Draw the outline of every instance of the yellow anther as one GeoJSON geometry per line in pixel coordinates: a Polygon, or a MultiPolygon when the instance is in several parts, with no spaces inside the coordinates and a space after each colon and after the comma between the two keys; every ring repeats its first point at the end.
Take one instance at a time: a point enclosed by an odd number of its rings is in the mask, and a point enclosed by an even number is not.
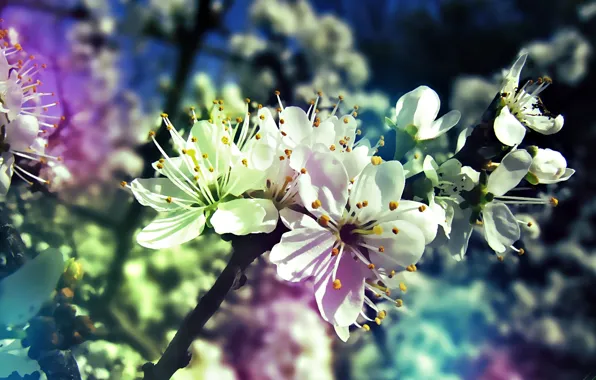
{"type": "Polygon", "coordinates": [[[426,209],[427,208],[426,205],[422,205],[418,207],[419,212],[424,212],[426,209]]]}
{"type": "Polygon", "coordinates": [[[392,230],[393,234],[397,235],[399,233],[399,229],[397,227],[393,227],[392,230]]]}
{"type": "Polygon", "coordinates": [[[316,199],[318,200],[313,201],[311,205],[313,209],[317,209],[317,208],[321,207],[322,204],[320,200],[316,199]]]}
{"type": "Polygon", "coordinates": [[[420,156],[417,152],[414,156],[414,159],[419,159],[420,157],[420,156]]]}
{"type": "Polygon", "coordinates": [[[417,268],[415,264],[412,264],[407,267],[406,266],[406,270],[410,272],[414,272],[417,271],[417,268]]]}
{"type": "Polygon", "coordinates": [[[365,200],[362,202],[362,206],[365,207],[367,207],[369,203],[367,202],[369,201],[365,200]]]}
{"type": "Polygon", "coordinates": [[[155,136],[157,134],[153,131],[151,131],[148,133],[148,137],[151,138],[155,136]]]}
{"type": "Polygon", "coordinates": [[[385,251],[385,250],[384,246],[379,246],[378,251],[382,253],[385,251]]]}
{"type": "Polygon", "coordinates": [[[371,163],[374,165],[379,165],[383,162],[382,161],[381,157],[377,156],[372,156],[371,159],[371,163]]]}
{"type": "Polygon", "coordinates": [[[197,142],[198,139],[196,137],[192,137],[191,140],[193,142],[197,142]]]}
{"type": "Polygon", "coordinates": [[[521,256],[525,254],[525,250],[522,248],[520,248],[518,252],[518,255],[521,256]]]}
{"type": "Polygon", "coordinates": [[[550,199],[550,203],[555,207],[557,207],[559,203],[558,199],[554,197],[551,197],[550,199]]]}
{"type": "Polygon", "coordinates": [[[125,187],[129,184],[125,181],[121,181],[120,184],[122,187],[125,187]]]}
{"type": "Polygon", "coordinates": [[[344,99],[344,96],[342,95],[338,95],[338,99],[341,101],[345,100],[344,99]]]}
{"type": "Polygon", "coordinates": [[[261,136],[258,132],[255,136],[256,140],[260,140],[261,136]]]}
{"type": "Polygon", "coordinates": [[[285,120],[284,119],[280,119],[279,123],[280,121],[280,124],[284,124],[285,122],[285,120]]]}
{"type": "Polygon", "coordinates": [[[221,106],[219,107],[218,108],[219,111],[223,111],[224,109],[225,108],[221,106]]]}
{"type": "Polygon", "coordinates": [[[533,225],[533,224],[531,221],[527,223],[527,227],[532,227],[533,225]]]}
{"type": "Polygon", "coordinates": [[[279,156],[279,160],[281,161],[285,160],[285,156],[279,156]]]}
{"type": "Polygon", "coordinates": [[[369,330],[370,332],[370,326],[368,324],[364,324],[363,326],[362,324],[362,329],[368,332],[369,330]]]}
{"type": "Polygon", "coordinates": [[[368,269],[372,270],[375,269],[375,265],[372,263],[371,263],[368,265],[368,269]]]}
{"type": "Polygon", "coordinates": [[[289,156],[290,154],[291,156],[292,150],[288,149],[287,149],[286,150],[285,148],[284,153],[289,156]]]}
{"type": "Polygon", "coordinates": [[[300,173],[302,174],[306,174],[307,172],[306,168],[301,168],[300,173]]]}
{"type": "Polygon", "coordinates": [[[166,202],[168,203],[172,203],[172,198],[173,197],[169,196],[166,198],[166,202]]]}
{"type": "Polygon", "coordinates": [[[277,90],[274,92],[276,96],[280,96],[280,92],[281,91],[277,90]]]}
{"type": "Polygon", "coordinates": [[[377,323],[377,325],[381,325],[382,319],[381,320],[378,316],[376,319],[375,317],[375,323],[377,323]]]}
{"type": "Polygon", "coordinates": [[[400,281],[399,288],[402,292],[406,292],[407,291],[407,287],[405,283],[401,282],[400,281]]]}
{"type": "Polygon", "coordinates": [[[344,139],[340,139],[339,142],[339,144],[343,146],[347,144],[347,143],[344,139]]]}
{"type": "Polygon", "coordinates": [[[242,161],[241,161],[244,166],[247,167],[248,165],[247,159],[242,159],[242,161]]]}
{"type": "Polygon", "coordinates": [[[339,279],[335,279],[333,282],[333,289],[337,290],[341,289],[342,285],[340,280],[339,279]]]}
{"type": "Polygon", "coordinates": [[[157,168],[159,169],[163,169],[164,165],[162,163],[158,162],[156,165],[157,168]]]}
{"type": "Polygon", "coordinates": [[[383,232],[383,230],[381,226],[379,225],[375,225],[372,230],[376,235],[381,235],[383,232]]]}
{"type": "Polygon", "coordinates": [[[209,169],[209,172],[213,173],[214,172],[214,168],[213,167],[209,167],[208,171],[209,169]]]}
{"type": "Polygon", "coordinates": [[[236,120],[237,123],[240,123],[244,120],[240,117],[237,117],[236,120]]]}
{"type": "Polygon", "coordinates": [[[337,248],[333,248],[331,251],[331,255],[333,256],[337,256],[339,253],[339,249],[337,248]]]}
{"type": "Polygon", "coordinates": [[[361,135],[362,133],[363,132],[359,129],[356,130],[356,135],[361,135]]]}
{"type": "Polygon", "coordinates": [[[504,256],[497,255],[497,259],[501,262],[505,261],[504,260],[504,256]]]}
{"type": "Polygon", "coordinates": [[[251,99],[247,97],[246,99],[245,97],[245,101],[247,104],[251,102],[251,99]]]}
{"type": "Polygon", "coordinates": [[[223,105],[224,103],[225,102],[221,99],[217,101],[219,102],[218,103],[219,105],[223,105]]]}
{"type": "Polygon", "coordinates": [[[351,113],[353,114],[352,115],[353,117],[357,117],[358,115],[359,114],[355,111],[351,113]]]}
{"type": "Polygon", "coordinates": [[[399,299],[397,299],[396,298],[395,303],[397,307],[402,307],[403,305],[403,300],[399,299]]]}
{"type": "Polygon", "coordinates": [[[223,136],[221,140],[223,144],[228,145],[229,143],[229,138],[227,136],[223,136]]]}
{"type": "Polygon", "coordinates": [[[262,120],[265,120],[265,115],[262,114],[258,117],[262,120]]]}
{"type": "Polygon", "coordinates": [[[329,148],[330,151],[335,151],[336,149],[336,147],[333,143],[329,148]]]}
{"type": "Polygon", "coordinates": [[[183,154],[187,154],[187,150],[183,148],[182,150],[181,148],[181,153],[183,154]]]}
{"type": "Polygon", "coordinates": [[[387,313],[385,312],[387,311],[381,310],[378,314],[378,319],[379,317],[382,321],[382,319],[386,318],[387,313]]]}
{"type": "Polygon", "coordinates": [[[318,222],[321,226],[326,227],[329,225],[330,217],[326,215],[322,215],[318,220],[318,222]]]}
{"type": "Polygon", "coordinates": [[[346,149],[346,153],[347,151],[348,153],[352,151],[353,150],[349,147],[347,147],[346,149]]]}
{"type": "Polygon", "coordinates": [[[360,209],[362,208],[362,203],[358,202],[356,205],[357,208],[360,209]]]}
{"type": "Polygon", "coordinates": [[[389,273],[388,277],[391,278],[393,278],[395,276],[396,272],[397,271],[393,270],[389,273]]]}
{"type": "Polygon", "coordinates": [[[397,201],[390,201],[389,204],[389,209],[392,211],[396,210],[398,208],[399,204],[397,201]]]}
{"type": "Polygon", "coordinates": [[[208,154],[207,153],[203,153],[205,154],[202,154],[202,158],[207,159],[208,158],[208,154]]]}
{"type": "Polygon", "coordinates": [[[344,123],[347,124],[349,123],[349,118],[345,117],[343,120],[344,123]]]}

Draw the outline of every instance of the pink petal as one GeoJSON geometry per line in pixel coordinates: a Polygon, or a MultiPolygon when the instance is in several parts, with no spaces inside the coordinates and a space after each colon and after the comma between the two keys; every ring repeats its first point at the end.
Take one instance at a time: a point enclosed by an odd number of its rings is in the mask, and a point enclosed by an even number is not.
{"type": "Polygon", "coordinates": [[[277,272],[280,277],[287,281],[298,282],[313,276],[329,264],[331,257],[330,253],[336,238],[328,231],[319,226],[320,229],[302,228],[287,232],[282,235],[281,241],[272,248],[270,256],[271,262],[277,265],[277,272]]]}
{"type": "Polygon", "coordinates": [[[349,252],[344,252],[339,264],[337,271],[336,278],[341,281],[341,289],[335,289],[333,283],[333,268],[332,264],[324,273],[317,277],[315,284],[315,295],[320,312],[323,318],[327,321],[335,325],[342,326],[348,326],[354,323],[358,317],[363,307],[365,293],[363,267],[362,263],[354,261],[349,255],[349,252]]]}

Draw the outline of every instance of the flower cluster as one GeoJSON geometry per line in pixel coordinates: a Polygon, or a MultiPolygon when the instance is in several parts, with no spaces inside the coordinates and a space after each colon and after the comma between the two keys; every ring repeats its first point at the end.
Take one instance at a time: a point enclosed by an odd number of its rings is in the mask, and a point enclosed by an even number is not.
{"type": "MultiPolygon", "coordinates": [[[[293,282],[311,281],[320,313],[335,329],[342,340],[348,340],[351,325],[370,330],[369,322],[380,324],[387,314],[377,301],[388,300],[400,308],[404,303],[391,292],[406,292],[405,276],[414,271],[427,246],[436,240],[450,249],[455,258],[463,258],[473,227],[480,226],[490,247],[500,256],[511,249],[523,255],[523,249],[512,246],[520,238],[520,223],[509,208],[511,204],[557,204],[556,199],[538,199],[507,195],[524,179],[531,184],[551,184],[568,179],[573,173],[559,153],[533,146],[523,149],[519,146],[528,128],[544,134],[552,134],[562,129],[563,117],[549,114],[537,96],[551,81],[544,79],[517,88],[520,72],[525,59],[522,55],[511,69],[491,109],[494,116],[478,126],[489,130],[501,144],[493,158],[501,162],[487,161],[480,171],[464,165],[456,156],[440,164],[428,154],[421,165],[384,160],[375,154],[384,144],[383,138],[375,145],[360,137],[355,110],[340,116],[342,96],[330,112],[318,110],[321,93],[306,112],[298,107],[284,105],[277,91],[277,116],[269,109],[258,104],[256,115],[250,113],[248,99],[244,118],[233,120],[226,116],[223,101],[215,100],[211,119],[199,121],[192,110],[193,126],[187,139],[176,130],[166,114],[161,115],[172,140],[171,149],[158,142],[155,132],[149,133],[163,157],[152,164],[161,177],[124,182],[140,203],[159,212],[159,216],[138,234],[137,240],[142,246],[158,249],[184,243],[199,236],[207,225],[220,234],[242,235],[273,232],[280,220],[287,230],[271,250],[270,259],[282,279],[293,282]]],[[[422,86],[400,97],[396,105],[396,117],[389,122],[397,131],[398,139],[409,140],[409,152],[418,151],[425,143],[446,133],[458,123],[461,113],[452,110],[435,121],[441,107],[438,95],[430,87],[422,86]]]]}
{"type": "Polygon", "coordinates": [[[38,71],[45,68],[45,64],[40,65],[34,61],[35,57],[25,53],[22,47],[18,42],[18,34],[13,30],[0,30],[0,180],[0,195],[6,195],[11,183],[13,173],[31,185],[34,182],[48,183],[47,181],[37,176],[16,163],[16,160],[25,159],[44,163],[48,158],[55,159],[44,154],[47,140],[43,135],[56,126],[60,118],[46,113],[50,107],[56,106],[58,102],[43,103],[43,98],[54,94],[39,91],[41,81],[36,78],[38,71]]]}

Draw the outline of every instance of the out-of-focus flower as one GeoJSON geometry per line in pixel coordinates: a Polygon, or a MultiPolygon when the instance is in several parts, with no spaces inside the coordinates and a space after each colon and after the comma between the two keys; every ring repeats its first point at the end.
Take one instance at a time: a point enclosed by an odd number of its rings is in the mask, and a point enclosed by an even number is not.
{"type": "Polygon", "coordinates": [[[395,109],[396,113],[396,126],[400,129],[405,130],[413,136],[415,140],[419,141],[435,139],[447,132],[457,124],[461,116],[459,111],[453,110],[444,115],[440,119],[435,120],[440,109],[440,99],[436,92],[427,86],[421,86],[404,95],[397,101],[395,109]]]}
{"type": "Polygon", "coordinates": [[[577,84],[588,74],[589,68],[589,61],[592,55],[592,48],[589,41],[580,33],[574,29],[561,29],[555,33],[549,41],[535,41],[524,47],[529,56],[529,61],[533,68],[532,72],[538,72],[550,74],[557,80],[572,86],[577,84]]]}
{"type": "Polygon", "coordinates": [[[28,349],[23,347],[20,340],[14,339],[0,339],[0,377],[7,378],[15,372],[21,376],[30,375],[37,371],[41,373],[41,369],[37,361],[29,358],[27,353],[28,349]]]}
{"type": "Polygon", "coordinates": [[[34,316],[40,309],[43,303],[48,300],[58,281],[64,270],[64,262],[62,254],[58,251],[53,249],[48,249],[26,263],[14,273],[3,279],[0,283],[0,325],[10,326],[15,325],[19,326],[24,324],[34,316]]]}
{"type": "Polygon", "coordinates": [[[382,163],[378,157],[357,177],[348,196],[349,177],[341,162],[327,153],[314,152],[305,160],[304,173],[299,180],[299,191],[302,202],[312,216],[286,209],[281,211],[282,221],[291,231],[283,235],[281,241],[271,250],[271,261],[277,265],[279,275],[286,280],[296,282],[315,277],[315,294],[322,317],[333,325],[343,341],[349,337],[348,326],[355,324],[365,304],[378,312],[377,308],[364,293],[367,289],[394,302],[386,293],[388,288],[378,285],[376,281],[386,282],[397,273],[412,267],[420,258],[426,245],[434,239],[438,227],[431,211],[425,204],[412,201],[400,201],[405,184],[405,178],[401,164],[395,161],[382,163]]]}
{"type": "Polygon", "coordinates": [[[555,116],[548,112],[538,96],[551,82],[550,78],[540,78],[535,82],[529,81],[522,87],[518,89],[520,74],[528,55],[524,54],[518,58],[505,78],[501,91],[502,107],[494,122],[494,130],[497,137],[504,145],[513,146],[522,142],[526,132],[526,127],[545,135],[550,135],[559,132],[563,126],[564,120],[562,115],[555,116]]]}
{"type": "Polygon", "coordinates": [[[575,170],[568,168],[566,160],[561,153],[550,149],[535,148],[530,151],[533,155],[532,163],[529,169],[529,173],[526,179],[533,184],[552,184],[568,180],[575,172],[575,170]]]}
{"type": "Polygon", "coordinates": [[[200,340],[195,340],[190,347],[192,358],[190,364],[186,367],[177,371],[172,378],[172,380],[209,380],[213,379],[228,380],[235,380],[238,378],[233,369],[222,360],[224,356],[221,348],[214,344],[200,340]]]}

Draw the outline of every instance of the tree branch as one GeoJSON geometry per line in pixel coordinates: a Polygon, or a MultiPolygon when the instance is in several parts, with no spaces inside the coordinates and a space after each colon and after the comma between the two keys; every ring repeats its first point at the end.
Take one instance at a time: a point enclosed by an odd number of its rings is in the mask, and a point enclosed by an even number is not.
{"type": "Polygon", "coordinates": [[[242,286],[246,280],[244,272],[252,262],[266,251],[271,249],[273,245],[280,241],[282,233],[287,229],[280,222],[275,231],[266,235],[262,234],[242,236],[235,236],[231,239],[234,250],[229,262],[212,287],[199,301],[194,310],[186,316],[176,334],[157,364],[148,363],[144,365],[145,380],[168,380],[179,369],[188,365],[190,358],[188,350],[193,341],[198,337],[207,322],[219,308],[228,293],[242,286]]]}

